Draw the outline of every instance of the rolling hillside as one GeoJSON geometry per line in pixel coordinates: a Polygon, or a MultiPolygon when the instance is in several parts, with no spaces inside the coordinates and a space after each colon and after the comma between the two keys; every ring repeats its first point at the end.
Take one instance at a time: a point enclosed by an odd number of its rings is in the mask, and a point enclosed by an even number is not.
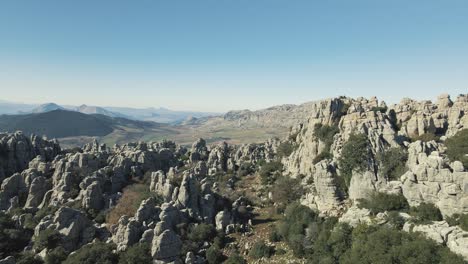
{"type": "Polygon", "coordinates": [[[160,125],[152,122],[146,122],[130,120],[122,118],[114,118],[102,115],[90,115],[72,111],[60,110],[53,111],[37,114],[15,115],[4,115],[0,116],[0,130],[10,132],[20,130],[28,134],[45,135],[50,138],[59,138],[85,136],[102,137],[112,133],[113,131],[122,127],[129,127],[139,129],[150,128],[160,125]]]}

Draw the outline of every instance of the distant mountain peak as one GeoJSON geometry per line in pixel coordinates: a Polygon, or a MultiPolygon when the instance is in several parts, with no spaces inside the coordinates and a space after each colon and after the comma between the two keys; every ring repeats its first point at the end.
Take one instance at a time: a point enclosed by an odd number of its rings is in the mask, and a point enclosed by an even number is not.
{"type": "Polygon", "coordinates": [[[32,110],[32,113],[43,113],[52,111],[57,110],[65,110],[65,108],[55,103],[49,102],[51,103],[46,103],[41,105],[37,107],[32,110]]]}

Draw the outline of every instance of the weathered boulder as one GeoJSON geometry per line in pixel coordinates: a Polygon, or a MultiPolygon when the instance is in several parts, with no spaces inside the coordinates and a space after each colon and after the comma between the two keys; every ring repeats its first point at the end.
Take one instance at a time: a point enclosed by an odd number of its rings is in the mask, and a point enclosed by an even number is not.
{"type": "Polygon", "coordinates": [[[151,252],[154,259],[156,260],[169,262],[170,261],[174,261],[179,257],[181,250],[182,246],[182,242],[178,236],[175,232],[169,229],[169,230],[164,231],[161,235],[154,237],[152,244],[151,252]]]}

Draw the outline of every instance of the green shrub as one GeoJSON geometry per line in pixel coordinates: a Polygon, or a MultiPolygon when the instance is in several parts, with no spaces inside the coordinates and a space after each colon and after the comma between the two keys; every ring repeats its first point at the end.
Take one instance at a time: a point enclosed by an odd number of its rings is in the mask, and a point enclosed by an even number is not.
{"type": "Polygon", "coordinates": [[[269,258],[273,255],[274,251],[275,250],[271,247],[267,245],[262,241],[258,242],[256,242],[252,247],[252,248],[249,253],[249,256],[255,259],[268,258],[269,258]]]}
{"type": "Polygon", "coordinates": [[[38,236],[34,237],[34,246],[36,250],[41,251],[44,249],[52,249],[56,247],[60,244],[61,240],[61,235],[58,231],[51,229],[46,229],[42,231],[41,231],[38,236]]]}
{"type": "Polygon", "coordinates": [[[388,223],[389,225],[399,230],[401,230],[403,227],[405,223],[405,221],[398,211],[390,211],[388,214],[388,219],[387,217],[388,223]]]}
{"type": "Polygon", "coordinates": [[[33,233],[31,230],[26,230],[22,228],[18,228],[13,220],[6,214],[0,211],[0,259],[21,251],[28,245],[33,233]]]}
{"type": "Polygon", "coordinates": [[[371,111],[376,112],[386,113],[388,109],[387,107],[372,107],[371,111]]]}
{"type": "Polygon", "coordinates": [[[406,162],[408,158],[408,153],[404,150],[400,148],[391,148],[384,152],[378,155],[377,159],[380,164],[380,173],[388,180],[397,180],[401,176],[407,171],[406,162]]]}
{"type": "Polygon", "coordinates": [[[101,242],[96,242],[98,243],[89,244],[82,247],[73,254],[69,255],[67,259],[62,263],[67,264],[109,264],[118,263],[118,255],[113,252],[115,248],[115,244],[108,244],[101,242]]]}
{"type": "Polygon", "coordinates": [[[334,158],[333,157],[332,153],[328,150],[325,149],[316,156],[313,160],[313,164],[316,164],[323,160],[330,159],[334,158]]]}
{"type": "Polygon", "coordinates": [[[211,246],[206,252],[206,258],[208,263],[211,264],[215,264],[222,263],[224,259],[225,258],[220,249],[215,246],[211,246]]]}
{"type": "Polygon", "coordinates": [[[239,177],[243,177],[251,174],[255,172],[255,167],[249,162],[242,162],[238,169],[237,174],[239,177]]]}
{"type": "Polygon", "coordinates": [[[42,264],[44,263],[41,258],[35,256],[33,253],[29,252],[23,252],[17,257],[16,264],[42,264]]]}
{"type": "Polygon", "coordinates": [[[424,133],[424,134],[417,136],[410,137],[412,138],[410,139],[414,142],[419,140],[425,142],[435,141],[439,141],[440,138],[433,133],[424,133]]]}
{"type": "Polygon", "coordinates": [[[317,123],[314,127],[314,134],[316,137],[327,145],[331,145],[333,142],[334,137],[338,132],[339,134],[339,128],[336,126],[322,125],[321,123],[317,123]]]}
{"type": "Polygon", "coordinates": [[[189,234],[188,236],[189,240],[193,241],[194,242],[200,242],[211,241],[215,236],[216,238],[217,233],[215,229],[212,225],[201,223],[193,228],[189,234]]]}
{"type": "Polygon", "coordinates": [[[44,260],[45,264],[60,264],[66,259],[68,255],[66,251],[61,247],[58,247],[48,252],[44,260]]]}
{"type": "Polygon", "coordinates": [[[277,179],[272,189],[273,201],[278,204],[283,206],[289,204],[294,201],[298,200],[303,194],[303,189],[300,180],[291,178],[286,176],[282,176],[277,179]]]}
{"type": "Polygon", "coordinates": [[[456,214],[450,217],[447,217],[446,222],[451,226],[460,226],[463,230],[468,231],[468,214],[464,214],[460,215],[461,214],[456,214]]]}
{"type": "Polygon", "coordinates": [[[320,123],[314,125],[314,135],[321,141],[325,144],[325,148],[314,158],[313,163],[315,164],[325,159],[329,159],[333,158],[333,156],[330,151],[331,146],[333,143],[334,137],[338,132],[339,134],[339,129],[337,126],[333,126],[323,125],[320,123]]]}
{"type": "Polygon", "coordinates": [[[383,263],[415,263],[434,264],[443,263],[450,264],[454,263],[459,264],[465,263],[462,258],[452,253],[446,248],[431,240],[425,238],[417,233],[408,233],[383,226],[379,227],[375,226],[370,227],[366,226],[359,226],[353,230],[353,243],[346,253],[339,258],[339,263],[349,264],[360,263],[364,264],[383,263]]]}
{"type": "Polygon", "coordinates": [[[286,142],[282,142],[278,147],[277,152],[279,158],[285,157],[289,157],[296,148],[296,146],[292,143],[288,141],[284,141],[286,142]]]}
{"type": "Polygon", "coordinates": [[[366,135],[362,134],[351,134],[349,140],[344,144],[339,162],[339,168],[347,186],[349,187],[353,171],[364,171],[368,166],[368,159],[371,154],[368,148],[368,140],[366,135]]]}
{"type": "Polygon", "coordinates": [[[423,224],[426,223],[433,221],[442,221],[443,217],[440,211],[435,205],[428,203],[421,203],[420,205],[416,207],[412,207],[410,210],[410,216],[411,214],[414,218],[414,222],[423,224]]]}
{"type": "Polygon", "coordinates": [[[237,253],[236,253],[232,255],[223,263],[226,264],[247,264],[247,262],[242,256],[237,253]]]}
{"type": "Polygon", "coordinates": [[[468,129],[464,129],[464,130],[459,131],[456,135],[450,138],[445,141],[445,144],[447,148],[447,152],[446,150],[447,155],[451,161],[461,161],[466,169],[468,166],[468,129]]]}
{"type": "Polygon", "coordinates": [[[124,252],[120,254],[119,259],[119,264],[133,264],[148,263],[152,263],[153,257],[152,259],[150,245],[146,243],[139,243],[129,248],[124,252]]]}
{"type": "Polygon", "coordinates": [[[371,196],[367,199],[359,199],[359,208],[365,208],[369,209],[372,214],[375,215],[381,212],[390,211],[404,211],[408,209],[409,205],[405,197],[401,194],[395,195],[397,194],[388,194],[379,192],[371,193],[371,196]]]}
{"type": "Polygon", "coordinates": [[[296,202],[289,205],[285,210],[284,217],[277,227],[277,232],[281,237],[289,246],[293,251],[296,256],[304,256],[304,246],[306,238],[306,230],[309,226],[309,225],[317,220],[317,215],[309,208],[296,202]]]}
{"type": "Polygon", "coordinates": [[[283,166],[281,162],[273,161],[274,162],[265,163],[265,164],[261,166],[259,173],[261,180],[262,184],[271,184],[275,182],[277,178],[281,175],[281,172],[283,168],[283,166]]]}

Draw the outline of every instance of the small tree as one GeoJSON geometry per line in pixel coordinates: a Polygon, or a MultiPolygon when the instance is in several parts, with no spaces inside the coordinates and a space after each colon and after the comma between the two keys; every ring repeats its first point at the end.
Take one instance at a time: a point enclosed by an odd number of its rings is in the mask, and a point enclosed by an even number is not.
{"type": "Polygon", "coordinates": [[[360,171],[364,171],[368,166],[369,155],[371,154],[368,148],[368,143],[367,136],[363,134],[351,134],[349,140],[344,144],[339,162],[340,171],[345,180],[346,185],[349,187],[351,180],[352,174],[354,170],[360,171]]]}
{"type": "Polygon", "coordinates": [[[459,131],[456,135],[446,140],[445,143],[447,147],[447,149],[446,153],[450,160],[455,161],[461,161],[466,169],[467,167],[468,169],[468,129],[464,129],[464,130],[459,131]]]}
{"type": "Polygon", "coordinates": [[[421,203],[420,205],[416,207],[412,207],[410,210],[410,214],[416,219],[414,221],[418,223],[427,223],[433,221],[442,221],[443,217],[440,211],[435,205],[428,203],[421,203]]]}
{"type": "Polygon", "coordinates": [[[377,158],[380,164],[380,172],[389,180],[393,180],[397,179],[406,172],[407,168],[406,167],[406,162],[408,158],[408,153],[404,150],[400,148],[391,148],[384,152],[378,155],[377,158]]]}
{"type": "Polygon", "coordinates": [[[275,250],[271,247],[267,245],[262,241],[255,243],[249,253],[249,256],[255,259],[265,258],[269,258],[273,255],[274,251],[275,250]]]}
{"type": "Polygon", "coordinates": [[[405,197],[401,194],[388,194],[379,192],[371,193],[371,196],[367,199],[359,199],[359,207],[369,209],[371,213],[375,215],[381,212],[390,211],[397,211],[406,210],[410,207],[405,197]]]}

